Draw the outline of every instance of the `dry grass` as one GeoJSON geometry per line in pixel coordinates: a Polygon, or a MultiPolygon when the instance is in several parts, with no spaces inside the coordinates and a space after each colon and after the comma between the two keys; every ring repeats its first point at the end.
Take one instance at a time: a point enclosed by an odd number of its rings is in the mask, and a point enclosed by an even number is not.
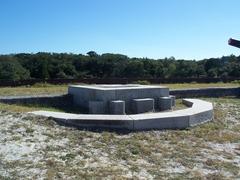
{"type": "MultiPolygon", "coordinates": [[[[59,85],[41,84],[37,84],[32,86],[12,87],[8,87],[0,88],[0,96],[5,96],[26,95],[30,95],[57,94],[67,93],[67,85],[59,85]]],[[[198,88],[217,87],[239,87],[240,85],[237,83],[184,83],[180,84],[159,84],[161,85],[169,87],[171,89],[179,89],[194,88],[198,88]]]]}
{"type": "Polygon", "coordinates": [[[40,110],[55,111],[59,112],[63,112],[65,111],[59,108],[56,108],[44,105],[32,104],[25,105],[21,104],[12,104],[0,103],[0,111],[8,111],[20,113],[21,112],[28,112],[40,110]]]}
{"type": "Polygon", "coordinates": [[[0,88],[0,96],[12,96],[29,95],[42,95],[55,94],[59,94],[66,93],[67,91],[67,85],[59,85],[41,84],[35,84],[37,85],[30,86],[12,87],[8,87],[0,88]]]}
{"type": "Polygon", "coordinates": [[[210,179],[236,179],[240,178],[240,134],[239,130],[240,124],[240,100],[233,98],[223,98],[217,99],[214,98],[210,99],[205,99],[213,102],[215,107],[215,116],[214,121],[197,127],[186,130],[162,131],[153,131],[124,134],[120,134],[112,132],[105,132],[99,133],[86,131],[82,131],[71,128],[60,126],[50,119],[42,118],[21,113],[1,112],[0,115],[0,179],[106,179],[210,179]]]}
{"type": "Polygon", "coordinates": [[[217,83],[186,83],[170,84],[164,84],[164,86],[166,86],[170,88],[171,89],[181,89],[198,88],[202,88],[219,87],[239,87],[240,85],[239,83],[226,83],[221,82],[217,83]]]}

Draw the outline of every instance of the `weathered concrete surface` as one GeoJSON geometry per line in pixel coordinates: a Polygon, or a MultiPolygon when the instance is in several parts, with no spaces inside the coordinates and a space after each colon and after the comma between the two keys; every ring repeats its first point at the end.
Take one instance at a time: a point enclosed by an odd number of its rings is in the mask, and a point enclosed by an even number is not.
{"type": "Polygon", "coordinates": [[[176,111],[168,112],[151,113],[131,115],[88,115],[74,114],[53,112],[43,111],[36,111],[30,113],[37,115],[51,117],[57,121],[65,125],[75,126],[77,127],[89,129],[107,129],[111,130],[115,129],[120,130],[131,130],[136,131],[157,129],[155,130],[166,129],[182,129],[194,126],[209,121],[213,119],[213,104],[202,100],[194,99],[184,99],[183,102],[184,103],[191,107],[186,109],[176,111]]]}
{"type": "Polygon", "coordinates": [[[63,113],[59,112],[41,111],[30,112],[32,114],[54,118],[58,123],[69,126],[72,126],[83,129],[99,129],[118,130],[132,130],[134,129],[133,125],[133,121],[129,116],[125,115],[97,115],[81,114],[63,113]]]}
{"type": "Polygon", "coordinates": [[[175,107],[176,105],[176,96],[171,95],[168,97],[171,97],[172,101],[172,106],[175,107]]]}
{"type": "Polygon", "coordinates": [[[192,103],[194,102],[187,100],[189,99],[183,99],[183,103],[188,106],[191,107],[192,107],[192,113],[191,111],[189,112],[191,116],[190,115],[189,124],[191,126],[195,126],[199,124],[204,123],[205,120],[208,119],[209,119],[214,116],[213,112],[214,111],[209,108],[212,107],[208,104],[202,104],[199,110],[199,106],[195,103],[192,103]]]}
{"type": "Polygon", "coordinates": [[[105,112],[104,106],[104,102],[102,101],[89,101],[88,104],[89,113],[92,114],[104,114],[105,112]]]}
{"type": "Polygon", "coordinates": [[[110,101],[109,106],[110,114],[121,115],[125,114],[125,101],[120,100],[116,100],[114,101],[110,101]]]}
{"type": "Polygon", "coordinates": [[[145,114],[144,116],[136,115],[131,115],[129,116],[135,120],[134,125],[135,130],[141,130],[162,129],[183,129],[189,127],[195,126],[204,122],[205,122],[209,121],[213,119],[213,108],[212,103],[207,102],[202,100],[194,99],[184,99],[183,102],[184,103],[191,107],[186,109],[176,111],[159,113],[145,114]]]}
{"type": "Polygon", "coordinates": [[[172,98],[170,97],[160,97],[159,100],[159,110],[162,111],[171,110],[172,108],[172,98]]]}
{"type": "Polygon", "coordinates": [[[154,112],[154,99],[152,98],[145,98],[143,99],[133,99],[132,102],[132,112],[135,114],[150,112],[154,112]]]}
{"type": "Polygon", "coordinates": [[[74,103],[83,107],[86,107],[86,105],[90,101],[96,101],[96,100],[105,102],[104,103],[105,112],[110,113],[108,107],[109,102],[115,100],[120,100],[125,101],[125,110],[127,114],[131,113],[131,107],[132,101],[133,99],[152,98],[155,100],[155,105],[157,105],[157,98],[165,96],[169,96],[169,88],[161,86],[138,85],[135,84],[130,84],[126,85],[93,85],[87,86],[73,85],[69,86],[68,93],[72,95],[73,97],[73,101],[74,103]]]}

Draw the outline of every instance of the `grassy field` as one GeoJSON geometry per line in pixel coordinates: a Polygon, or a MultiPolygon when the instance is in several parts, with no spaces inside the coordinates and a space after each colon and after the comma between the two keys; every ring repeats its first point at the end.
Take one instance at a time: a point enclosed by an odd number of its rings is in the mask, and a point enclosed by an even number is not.
{"type": "MultiPolygon", "coordinates": [[[[41,84],[37,84],[32,86],[12,87],[8,87],[0,88],[0,96],[9,96],[14,95],[12,96],[19,95],[33,95],[52,94],[58,94],[67,93],[67,85],[59,85],[41,84]]],[[[181,84],[159,84],[161,85],[169,87],[171,89],[177,89],[194,88],[198,88],[217,87],[239,87],[240,85],[239,83],[185,83],[181,84]]]]}
{"type": "Polygon", "coordinates": [[[169,87],[171,89],[181,89],[196,88],[203,88],[218,87],[240,87],[240,83],[184,83],[180,84],[163,84],[169,87]]]}
{"type": "Polygon", "coordinates": [[[224,179],[240,179],[240,99],[234,98],[205,98],[205,100],[213,102],[215,108],[214,112],[215,116],[213,121],[194,128],[183,130],[150,131],[146,132],[137,132],[126,134],[120,134],[112,132],[101,132],[101,133],[78,130],[61,126],[50,119],[38,117],[23,113],[14,113],[10,111],[0,111],[0,179],[215,179],[219,180],[224,179]]]}
{"type": "Polygon", "coordinates": [[[58,94],[67,93],[67,85],[59,85],[41,84],[35,84],[37,85],[29,86],[11,87],[4,87],[0,88],[0,96],[7,96],[32,95],[43,95],[54,94],[58,94]]]}
{"type": "MultiPolygon", "coordinates": [[[[0,179],[215,179],[219,180],[224,179],[240,179],[240,99],[227,97],[229,98],[201,98],[214,103],[214,120],[210,122],[197,127],[185,130],[175,130],[136,132],[125,134],[121,134],[113,132],[103,132],[99,133],[74,129],[61,126],[55,123],[52,119],[39,117],[27,114],[26,112],[37,110],[69,111],[65,109],[36,105],[14,105],[0,104],[0,179]]],[[[30,87],[0,88],[0,96],[15,95],[50,94],[67,93],[67,85],[62,85],[56,86],[45,84],[38,84],[30,87]]],[[[190,84],[165,84],[172,89],[190,88],[211,87],[236,87],[240,84],[228,83],[200,84],[192,83],[190,84]]],[[[180,100],[177,100],[177,108],[186,108],[182,105],[180,100]]]]}

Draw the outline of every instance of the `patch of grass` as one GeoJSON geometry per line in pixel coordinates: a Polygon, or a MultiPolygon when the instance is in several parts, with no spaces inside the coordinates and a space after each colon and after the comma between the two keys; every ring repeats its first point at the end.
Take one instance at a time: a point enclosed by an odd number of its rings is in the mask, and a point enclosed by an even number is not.
{"type": "MultiPolygon", "coordinates": [[[[55,85],[43,83],[38,83],[32,86],[9,87],[6,87],[0,88],[0,96],[10,96],[29,95],[41,95],[46,94],[44,95],[53,94],[58,94],[67,93],[68,86],[67,84],[59,85],[55,85]]],[[[188,83],[168,84],[153,84],[156,85],[161,85],[169,87],[171,89],[178,89],[197,88],[217,87],[239,87],[239,84],[237,83],[226,83],[220,82],[218,83],[188,83]]],[[[141,84],[149,84],[149,83],[144,81],[140,81],[141,84]]]]}
{"type": "Polygon", "coordinates": [[[29,127],[26,129],[26,133],[32,134],[34,131],[35,130],[29,127]]]}
{"type": "Polygon", "coordinates": [[[3,180],[12,180],[12,178],[8,177],[7,177],[0,175],[0,179],[3,180]]]}
{"type": "Polygon", "coordinates": [[[148,81],[146,80],[139,80],[132,83],[134,84],[147,85],[148,85],[152,84],[148,81]]]}
{"type": "Polygon", "coordinates": [[[14,137],[13,135],[11,140],[13,141],[17,141],[21,140],[21,136],[19,136],[15,135],[14,137]]]}
{"type": "Polygon", "coordinates": [[[178,110],[185,109],[188,107],[186,105],[182,103],[182,99],[176,99],[176,106],[172,109],[174,110],[178,110]]]}
{"type": "Polygon", "coordinates": [[[64,156],[59,157],[64,161],[73,159],[78,155],[76,154],[69,153],[64,156]]]}
{"type": "Polygon", "coordinates": [[[226,180],[225,176],[220,172],[218,173],[213,173],[209,174],[204,178],[211,180],[226,180]]]}
{"type": "Polygon", "coordinates": [[[67,85],[38,85],[36,86],[30,86],[12,87],[6,87],[0,88],[0,96],[13,96],[30,95],[43,95],[56,94],[60,94],[67,93],[67,85]]]}
{"type": "Polygon", "coordinates": [[[60,110],[60,109],[48,106],[32,104],[25,105],[21,104],[10,104],[0,103],[0,111],[4,111],[19,112],[28,112],[40,110],[45,110],[52,111],[63,112],[63,110],[60,110]]]}
{"type": "Polygon", "coordinates": [[[163,84],[161,85],[166,86],[170,88],[171,89],[181,89],[198,88],[202,88],[219,87],[239,87],[239,84],[233,83],[227,83],[220,82],[216,83],[185,83],[169,84],[163,84]]]}
{"type": "Polygon", "coordinates": [[[215,160],[211,159],[208,159],[205,163],[206,166],[211,169],[216,170],[223,170],[231,173],[235,175],[239,175],[239,167],[230,162],[221,161],[216,159],[215,160]]]}
{"type": "Polygon", "coordinates": [[[47,83],[36,83],[30,87],[37,88],[46,88],[44,87],[48,88],[62,86],[66,86],[66,84],[58,85],[51,84],[47,83]]]}

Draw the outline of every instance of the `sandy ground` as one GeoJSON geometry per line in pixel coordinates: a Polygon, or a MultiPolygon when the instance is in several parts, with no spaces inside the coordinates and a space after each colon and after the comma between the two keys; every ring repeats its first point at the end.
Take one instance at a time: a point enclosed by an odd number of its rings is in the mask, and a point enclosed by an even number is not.
{"type": "Polygon", "coordinates": [[[184,179],[188,178],[209,179],[240,179],[240,99],[211,99],[216,107],[215,112],[216,116],[213,122],[189,130],[175,131],[155,131],[121,134],[106,132],[94,132],[82,131],[71,128],[60,126],[50,119],[43,118],[23,113],[0,112],[0,179],[96,179],[184,179]]]}

